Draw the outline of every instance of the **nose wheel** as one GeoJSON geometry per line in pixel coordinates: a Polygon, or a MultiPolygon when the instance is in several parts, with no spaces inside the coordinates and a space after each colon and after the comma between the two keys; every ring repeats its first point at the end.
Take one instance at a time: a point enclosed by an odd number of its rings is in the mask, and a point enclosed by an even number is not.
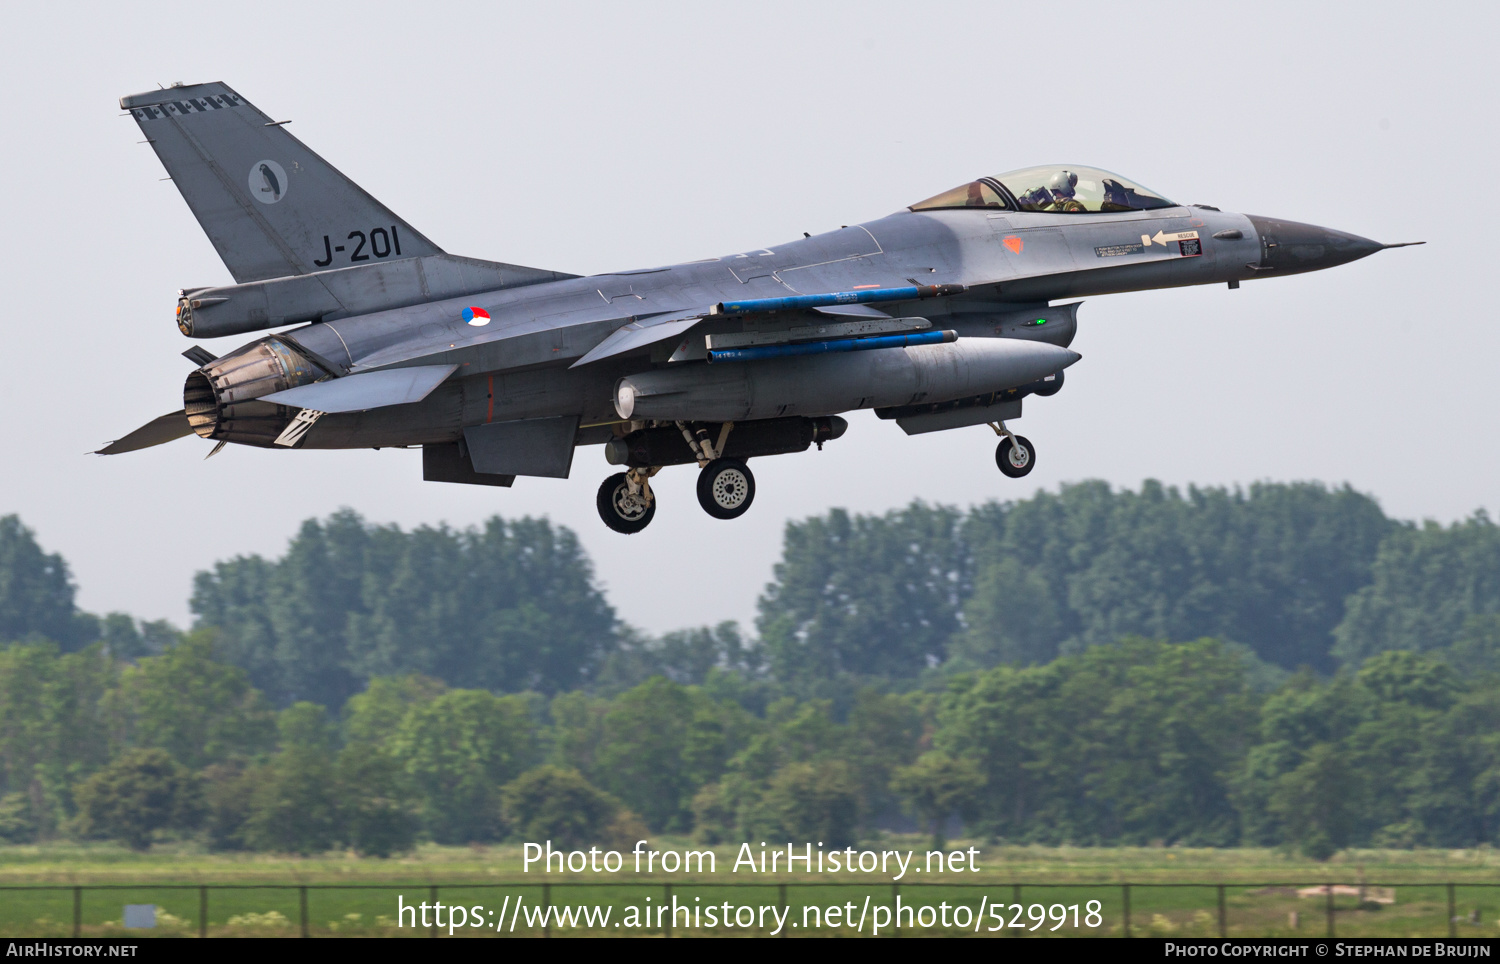
{"type": "Polygon", "coordinates": [[[618,473],[607,478],[598,490],[596,505],[601,518],[610,529],[625,534],[633,534],[641,531],[651,522],[655,512],[655,498],[649,483],[650,476],[655,474],[656,469],[633,469],[626,473],[618,473]]]}
{"type": "Polygon", "coordinates": [[[730,458],[719,458],[711,461],[701,470],[697,485],[697,493],[700,504],[709,515],[718,519],[734,519],[745,513],[753,501],[755,490],[753,474],[744,462],[730,458]]]}
{"type": "Polygon", "coordinates": [[[998,444],[995,457],[998,468],[1006,476],[1012,478],[1021,478],[1028,474],[1035,465],[1035,449],[1027,438],[1013,434],[1001,421],[990,426],[999,434],[1004,436],[998,444]]]}

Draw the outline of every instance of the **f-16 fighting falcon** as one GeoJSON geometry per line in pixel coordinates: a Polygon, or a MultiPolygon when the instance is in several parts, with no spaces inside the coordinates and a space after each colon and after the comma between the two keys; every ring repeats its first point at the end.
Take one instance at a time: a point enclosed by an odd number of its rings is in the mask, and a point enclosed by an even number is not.
{"type": "Polygon", "coordinates": [[[181,290],[176,325],[191,339],[276,330],[222,356],[191,347],[182,406],[99,451],[120,454],[190,435],[270,449],[422,447],[425,480],[508,487],[521,476],[566,478],[577,447],[599,445],[615,472],[602,481],[596,504],[606,526],[626,534],[645,529],[657,509],[650,479],[665,466],[697,463],[699,503],[714,518],[734,519],[749,509],[756,490],[748,459],[821,447],[846,432],[843,412],[869,408],[910,435],[987,424],[1000,436],[995,460],[1005,476],[1023,477],[1036,465],[1033,444],[1011,430],[1027,396],[1051,397],[1080,355],[1070,349],[1083,296],[1274,277],[1341,265],[1391,246],[1332,229],[1175,202],[1113,173],[1078,165],[1043,166],[977,179],[879,219],[761,249],[688,263],[583,276],[447,254],[222,82],[155,90],[122,99],[231,273],[235,285],[181,290]]]}

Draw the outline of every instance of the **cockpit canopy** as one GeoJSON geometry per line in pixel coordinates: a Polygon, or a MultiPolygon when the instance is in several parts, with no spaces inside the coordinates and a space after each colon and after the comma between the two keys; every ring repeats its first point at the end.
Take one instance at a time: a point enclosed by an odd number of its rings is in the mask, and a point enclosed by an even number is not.
{"type": "Polygon", "coordinates": [[[975,207],[1030,212],[1073,214],[1124,212],[1177,206],[1158,194],[1110,172],[1081,166],[1047,166],[1024,169],[967,183],[911,206],[912,211],[975,207]]]}

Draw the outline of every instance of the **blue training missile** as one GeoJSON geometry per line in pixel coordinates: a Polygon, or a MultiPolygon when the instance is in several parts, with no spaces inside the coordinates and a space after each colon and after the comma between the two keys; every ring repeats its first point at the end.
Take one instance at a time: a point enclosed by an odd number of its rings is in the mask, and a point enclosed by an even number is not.
{"type": "Polygon", "coordinates": [[[875,288],[866,290],[844,291],[821,294],[755,299],[717,303],[711,310],[710,314],[742,314],[786,310],[807,309],[840,305],[916,300],[960,294],[968,289],[966,285],[958,284],[918,285],[890,288],[875,288]]]}
{"type": "Polygon", "coordinates": [[[946,330],[859,338],[850,338],[810,342],[733,349],[709,350],[707,360],[711,363],[747,361],[777,357],[890,348],[900,348],[954,342],[958,337],[955,331],[946,330]]]}

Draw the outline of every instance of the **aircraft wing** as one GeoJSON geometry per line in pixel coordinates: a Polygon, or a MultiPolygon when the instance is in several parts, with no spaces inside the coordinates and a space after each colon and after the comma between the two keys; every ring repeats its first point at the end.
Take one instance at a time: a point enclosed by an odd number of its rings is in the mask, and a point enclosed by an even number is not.
{"type": "Polygon", "coordinates": [[[696,325],[712,311],[709,307],[664,314],[632,322],[619,328],[572,365],[573,368],[635,350],[679,335],[696,325]]]}

